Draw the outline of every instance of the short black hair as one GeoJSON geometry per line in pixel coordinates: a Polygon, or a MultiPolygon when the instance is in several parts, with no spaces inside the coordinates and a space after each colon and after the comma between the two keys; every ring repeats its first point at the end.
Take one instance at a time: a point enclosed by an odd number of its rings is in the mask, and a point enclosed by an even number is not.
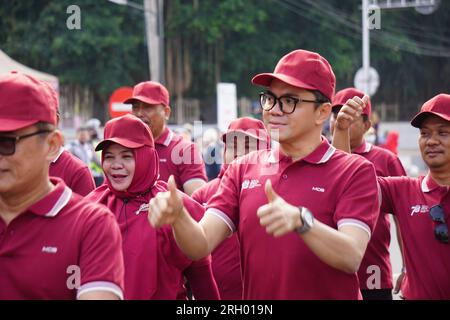
{"type": "MultiPolygon", "coordinates": [[[[55,130],[55,126],[52,124],[45,122],[39,122],[35,124],[35,126],[38,130],[39,131],[48,131],[48,133],[49,133],[55,130]]],[[[41,134],[39,135],[42,139],[46,137],[47,134],[41,134]]]]}
{"type": "Polygon", "coordinates": [[[45,130],[51,131],[55,130],[55,126],[52,124],[45,122],[39,122],[35,124],[36,128],[40,131],[47,131],[45,130]]]}
{"type": "Polygon", "coordinates": [[[321,104],[326,103],[331,103],[331,100],[324,95],[321,91],[317,90],[310,90],[310,92],[314,94],[316,102],[317,101],[318,101],[315,105],[315,109],[317,109],[321,104]]]}
{"type": "Polygon", "coordinates": [[[331,100],[322,93],[321,91],[317,90],[312,90],[311,92],[313,93],[317,101],[319,101],[320,104],[325,103],[331,103],[331,100]]]}

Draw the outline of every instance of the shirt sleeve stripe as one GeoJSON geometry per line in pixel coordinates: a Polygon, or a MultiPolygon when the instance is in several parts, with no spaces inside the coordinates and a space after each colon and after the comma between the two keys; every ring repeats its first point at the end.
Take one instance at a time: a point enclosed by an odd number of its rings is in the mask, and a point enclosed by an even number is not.
{"type": "Polygon", "coordinates": [[[185,182],[184,182],[183,186],[185,186],[185,185],[190,183],[199,181],[203,182],[207,182],[203,179],[201,178],[193,178],[191,179],[190,179],[185,182]]]}
{"type": "Polygon", "coordinates": [[[83,294],[94,291],[105,291],[110,292],[116,295],[120,300],[124,300],[123,293],[120,287],[115,284],[111,282],[108,282],[99,281],[95,282],[90,282],[83,285],[78,289],[77,296],[77,300],[83,294]]]}
{"type": "Polygon", "coordinates": [[[211,214],[217,217],[223,221],[229,228],[231,232],[230,237],[236,230],[236,228],[234,224],[230,218],[223,212],[217,209],[213,208],[210,208],[206,210],[205,214],[211,214]]]}
{"type": "Polygon", "coordinates": [[[370,240],[371,236],[371,230],[369,226],[365,223],[359,220],[355,219],[342,219],[338,221],[337,226],[338,224],[338,229],[345,225],[349,225],[357,227],[364,230],[368,235],[370,240]]]}

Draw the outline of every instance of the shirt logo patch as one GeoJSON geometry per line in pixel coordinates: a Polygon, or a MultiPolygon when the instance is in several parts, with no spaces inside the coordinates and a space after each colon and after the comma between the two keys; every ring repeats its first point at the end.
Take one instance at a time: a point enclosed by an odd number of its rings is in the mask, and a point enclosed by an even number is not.
{"type": "Polygon", "coordinates": [[[47,246],[43,246],[42,248],[42,252],[54,254],[57,253],[58,249],[57,247],[47,246]]]}
{"type": "Polygon", "coordinates": [[[147,203],[145,203],[141,205],[139,209],[135,212],[136,215],[140,215],[138,214],[143,211],[148,211],[149,207],[149,204],[147,203]]]}
{"type": "Polygon", "coordinates": [[[162,162],[166,163],[167,161],[168,160],[164,158],[160,158],[160,162],[162,162]]]}
{"type": "Polygon", "coordinates": [[[428,213],[429,211],[429,206],[425,205],[416,205],[411,207],[411,216],[412,216],[416,214],[423,213],[428,213]]]}
{"type": "Polygon", "coordinates": [[[252,189],[258,187],[262,186],[261,185],[259,181],[260,180],[255,179],[249,180],[248,179],[243,181],[241,189],[243,190],[246,189],[252,189]]]}
{"type": "Polygon", "coordinates": [[[320,187],[313,187],[312,190],[318,192],[324,193],[325,191],[325,189],[320,187]]]}

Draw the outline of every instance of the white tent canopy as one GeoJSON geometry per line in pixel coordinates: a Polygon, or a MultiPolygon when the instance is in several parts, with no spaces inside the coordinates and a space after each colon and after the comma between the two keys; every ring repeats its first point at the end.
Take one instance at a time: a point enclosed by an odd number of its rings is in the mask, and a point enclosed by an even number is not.
{"type": "Polygon", "coordinates": [[[39,71],[35,70],[20,63],[14,60],[7,55],[0,49],[0,75],[8,74],[12,71],[15,71],[32,76],[39,80],[48,82],[58,93],[59,89],[59,83],[58,78],[52,75],[39,71]]]}

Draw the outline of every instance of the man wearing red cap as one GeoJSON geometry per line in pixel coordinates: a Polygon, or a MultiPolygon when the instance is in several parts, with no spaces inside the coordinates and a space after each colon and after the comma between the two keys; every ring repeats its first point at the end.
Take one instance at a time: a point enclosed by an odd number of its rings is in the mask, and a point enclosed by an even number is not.
{"type": "Polygon", "coordinates": [[[120,231],[114,217],[109,210],[104,207],[87,202],[73,192],[59,178],[49,178],[49,165],[59,152],[62,142],[61,133],[56,130],[56,100],[52,98],[54,94],[48,86],[31,77],[17,74],[0,77],[0,268],[0,299],[117,299],[123,297],[123,263],[120,231]]]}
{"type": "MultiPolygon", "coordinates": [[[[392,271],[389,252],[390,238],[390,220],[387,214],[382,213],[378,220],[360,267],[358,274],[362,295],[365,300],[392,300],[392,290],[393,286],[392,271]]],[[[364,136],[367,131],[371,128],[371,102],[369,100],[362,113],[350,127],[350,146],[353,154],[357,154],[365,158],[374,165],[378,176],[405,176],[406,173],[398,157],[385,149],[372,145],[365,141],[364,136]]],[[[336,118],[341,108],[349,100],[356,96],[362,99],[364,97],[364,93],[354,88],[346,88],[336,93],[333,99],[333,108],[329,126],[333,134],[336,118]]]]}
{"type": "Polygon", "coordinates": [[[178,190],[179,189],[190,195],[197,189],[204,185],[207,181],[204,163],[200,154],[193,143],[185,140],[182,136],[176,134],[166,126],[171,110],[169,103],[169,94],[166,88],[158,82],[148,81],[137,84],[134,88],[132,97],[123,103],[132,104],[132,113],[139,118],[150,127],[156,143],[156,147],[160,160],[160,179],[167,182],[170,175],[174,175],[178,190]]]}
{"type": "MultiPolygon", "coordinates": [[[[402,287],[402,295],[407,299],[450,299],[450,274],[447,269],[450,264],[450,251],[448,233],[448,223],[450,216],[448,209],[450,178],[450,94],[440,94],[425,103],[418,114],[411,121],[412,126],[420,129],[419,146],[423,159],[429,169],[429,173],[424,177],[415,178],[407,177],[378,177],[382,198],[381,212],[392,212],[396,217],[402,234],[406,273],[402,287]]],[[[358,96],[345,103],[338,115],[335,128],[333,144],[346,151],[350,150],[348,135],[348,130],[356,115],[361,112],[365,104],[358,96]]]]}
{"type": "Polygon", "coordinates": [[[296,50],[286,55],[280,60],[273,73],[259,75],[253,78],[253,83],[267,88],[260,96],[264,122],[272,137],[280,142],[279,148],[250,153],[229,165],[222,179],[217,192],[209,202],[205,216],[198,224],[190,218],[176,194],[162,193],[150,202],[149,221],[154,225],[170,224],[183,251],[193,258],[204,257],[233,232],[237,232],[240,241],[244,299],[361,299],[357,272],[378,215],[378,193],[374,166],[365,159],[335,150],[320,134],[331,112],[331,102],[335,87],[335,76],[328,62],[318,54],[303,50],[296,50]]]}
{"type": "MultiPolygon", "coordinates": [[[[193,193],[192,198],[198,202],[206,206],[208,202],[217,191],[221,180],[228,166],[232,161],[253,151],[270,148],[270,138],[262,121],[253,118],[243,117],[235,120],[230,123],[226,133],[223,134],[222,139],[225,145],[224,152],[224,163],[217,178],[209,182],[204,186],[193,193]]],[[[237,235],[233,233],[233,236],[223,241],[212,253],[212,265],[214,276],[216,280],[222,300],[238,300],[242,299],[242,281],[240,264],[239,245],[239,241],[237,235]]]]}
{"type": "MultiPolygon", "coordinates": [[[[61,146],[56,158],[50,163],[49,174],[52,178],[52,176],[61,178],[72,191],[82,196],[85,196],[95,189],[95,185],[93,177],[89,169],[86,164],[66,150],[61,146]]],[[[58,99],[56,93],[52,90],[54,93],[53,99],[57,107],[59,107],[58,99]]],[[[60,117],[59,114],[59,110],[57,110],[57,124],[59,124],[60,117]]]]}

